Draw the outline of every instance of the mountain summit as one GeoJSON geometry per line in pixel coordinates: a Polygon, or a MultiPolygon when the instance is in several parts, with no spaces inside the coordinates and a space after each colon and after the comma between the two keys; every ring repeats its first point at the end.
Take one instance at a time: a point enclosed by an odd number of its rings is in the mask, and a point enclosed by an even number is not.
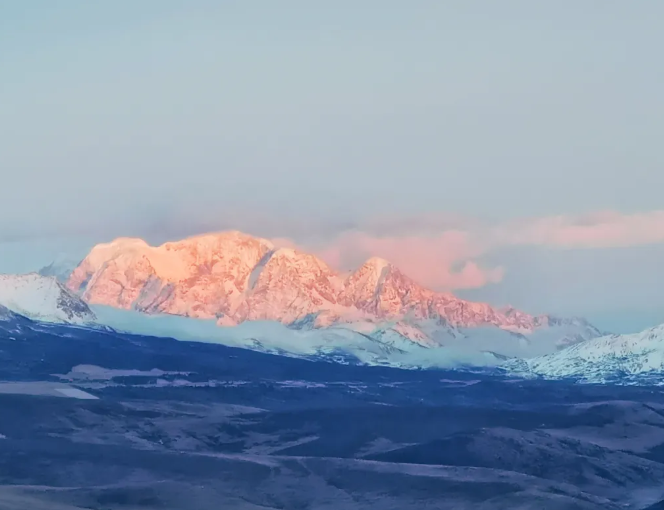
{"type": "Polygon", "coordinates": [[[465,301],[451,294],[435,292],[416,283],[387,261],[373,257],[349,275],[341,275],[316,256],[289,248],[277,248],[270,241],[234,231],[194,237],[153,247],[140,239],[121,238],[110,243],[97,245],[70,275],[67,285],[87,302],[155,314],[168,314],[217,320],[221,325],[231,325],[250,320],[271,320],[291,324],[312,320],[315,328],[341,323],[414,320],[432,322],[442,327],[467,328],[491,326],[512,332],[528,334],[539,328],[549,326],[553,319],[547,316],[533,316],[511,308],[500,310],[483,303],[465,301]]]}

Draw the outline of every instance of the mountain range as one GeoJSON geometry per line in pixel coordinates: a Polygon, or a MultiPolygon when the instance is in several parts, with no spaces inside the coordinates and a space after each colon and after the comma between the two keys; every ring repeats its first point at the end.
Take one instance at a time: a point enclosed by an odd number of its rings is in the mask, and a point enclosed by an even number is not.
{"type": "Polygon", "coordinates": [[[355,270],[344,274],[332,269],[316,256],[288,248],[277,248],[269,241],[234,231],[195,237],[154,247],[139,239],[122,238],[95,246],[79,264],[60,260],[35,273],[23,275],[0,275],[0,319],[14,321],[13,313],[33,320],[97,328],[109,327],[126,332],[208,342],[304,358],[397,366],[405,368],[483,364],[499,365],[510,374],[529,377],[572,378],[593,382],[631,379],[656,374],[664,370],[664,325],[633,335],[605,335],[581,318],[561,319],[546,315],[535,316],[510,308],[495,308],[489,305],[462,300],[449,293],[436,292],[421,286],[384,259],[371,258],[355,270]]]}
{"type": "Polygon", "coordinates": [[[213,319],[221,326],[232,326],[248,321],[276,321],[294,328],[321,328],[343,325],[369,334],[388,321],[390,328],[409,340],[425,346],[435,346],[463,335],[460,330],[471,328],[493,328],[525,338],[539,330],[564,327],[557,345],[566,345],[598,336],[600,332],[582,319],[561,319],[546,315],[536,316],[509,307],[495,308],[487,304],[462,300],[449,293],[432,291],[414,281],[389,262],[379,258],[371,258],[354,271],[344,274],[333,269],[317,256],[289,248],[278,248],[270,241],[234,231],[194,237],[153,247],[141,239],[123,238],[95,246],[66,279],[67,287],[88,303],[151,314],[165,314],[201,319],[213,319]]]}

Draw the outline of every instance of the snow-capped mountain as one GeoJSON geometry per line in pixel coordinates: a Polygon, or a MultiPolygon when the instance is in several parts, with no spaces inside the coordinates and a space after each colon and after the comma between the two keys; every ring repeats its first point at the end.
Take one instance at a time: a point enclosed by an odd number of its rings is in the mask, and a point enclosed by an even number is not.
{"type": "Polygon", "coordinates": [[[54,277],[42,276],[36,273],[22,275],[0,275],[0,305],[5,309],[28,318],[45,322],[80,324],[91,324],[97,319],[86,303],[68,289],[54,277]]]}
{"type": "Polygon", "coordinates": [[[599,336],[599,332],[582,320],[565,321],[547,316],[533,316],[511,308],[498,309],[486,304],[462,300],[451,294],[435,292],[416,283],[387,261],[373,257],[349,275],[342,275],[313,255],[289,248],[277,248],[269,241],[234,231],[199,236],[154,247],[139,239],[120,238],[110,243],[97,245],[71,274],[67,286],[89,303],[154,314],[166,314],[203,319],[214,319],[222,326],[230,326],[249,321],[277,321],[295,328],[314,328],[338,326],[365,333],[377,332],[384,336],[405,338],[422,346],[443,345],[447,340],[465,338],[464,328],[498,328],[506,335],[515,335],[526,343],[534,331],[555,330],[557,346],[599,336]],[[386,321],[392,323],[387,332],[382,330],[386,321]]]}
{"type": "Polygon", "coordinates": [[[505,364],[504,368],[513,373],[521,375],[532,375],[553,378],[571,377],[593,382],[601,382],[621,378],[659,373],[664,373],[664,324],[635,334],[613,335],[604,336],[571,346],[554,353],[529,359],[512,360],[505,364]]]}

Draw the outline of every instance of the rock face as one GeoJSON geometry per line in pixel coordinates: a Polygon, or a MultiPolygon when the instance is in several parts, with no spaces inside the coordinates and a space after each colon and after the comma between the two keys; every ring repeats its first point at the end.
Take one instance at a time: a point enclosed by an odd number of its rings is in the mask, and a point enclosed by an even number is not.
{"type": "Polygon", "coordinates": [[[139,239],[120,239],[96,246],[72,273],[66,285],[88,302],[155,314],[159,313],[218,320],[220,324],[231,325],[250,320],[275,320],[285,324],[306,323],[316,328],[337,323],[395,321],[434,321],[442,327],[463,328],[490,326],[525,334],[547,325],[554,320],[546,316],[534,316],[512,309],[497,309],[485,304],[461,300],[448,293],[437,293],[416,283],[387,261],[373,257],[349,275],[340,275],[315,256],[288,248],[276,248],[271,242],[234,231],[195,237],[154,247],[139,239]]]}
{"type": "Polygon", "coordinates": [[[86,324],[94,322],[95,316],[86,303],[68,289],[54,277],[47,277],[34,273],[22,275],[0,275],[0,305],[5,309],[32,319],[49,322],[79,324],[86,324]]]}

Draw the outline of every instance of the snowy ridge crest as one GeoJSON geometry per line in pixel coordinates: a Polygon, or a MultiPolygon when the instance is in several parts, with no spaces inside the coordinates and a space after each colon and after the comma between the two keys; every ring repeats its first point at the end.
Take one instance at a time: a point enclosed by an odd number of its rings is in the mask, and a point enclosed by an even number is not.
{"type": "Polygon", "coordinates": [[[556,378],[575,378],[591,382],[603,382],[614,379],[641,375],[664,373],[664,324],[639,333],[619,335],[608,335],[596,338],[568,347],[557,352],[529,359],[510,361],[504,366],[507,370],[515,374],[556,378]]]}
{"type": "Polygon", "coordinates": [[[5,309],[28,318],[45,322],[80,324],[93,324],[96,318],[86,303],[68,289],[54,277],[43,276],[36,273],[21,275],[0,275],[0,305],[5,309]]]}

